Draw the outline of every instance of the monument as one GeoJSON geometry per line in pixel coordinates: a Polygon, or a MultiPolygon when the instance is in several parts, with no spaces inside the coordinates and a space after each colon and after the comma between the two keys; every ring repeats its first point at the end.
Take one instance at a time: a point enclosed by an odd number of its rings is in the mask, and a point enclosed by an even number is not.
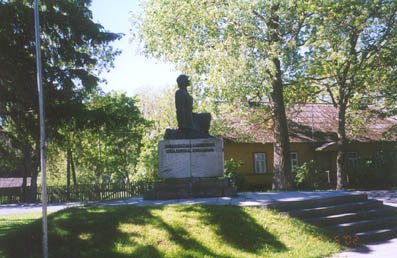
{"type": "Polygon", "coordinates": [[[166,199],[210,197],[232,196],[236,195],[236,189],[227,178],[224,178],[224,166],[223,143],[222,139],[213,137],[209,133],[211,118],[210,113],[192,113],[193,99],[186,89],[190,84],[190,79],[185,75],[180,75],[177,79],[179,89],[175,93],[176,114],[178,123],[178,129],[166,129],[164,140],[160,141],[158,146],[159,158],[159,176],[161,180],[155,184],[153,189],[144,196],[145,199],[166,199]]]}

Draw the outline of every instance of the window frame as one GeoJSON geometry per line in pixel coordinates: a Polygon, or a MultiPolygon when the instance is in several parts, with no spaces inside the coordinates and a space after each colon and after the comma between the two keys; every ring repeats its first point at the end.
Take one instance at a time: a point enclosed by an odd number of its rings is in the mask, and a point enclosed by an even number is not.
{"type": "Polygon", "coordinates": [[[348,152],[346,153],[347,161],[348,168],[355,169],[353,168],[357,168],[358,162],[358,152],[348,152]],[[351,154],[355,154],[354,157],[348,156],[351,154]]]}
{"type": "Polygon", "coordinates": [[[293,161],[297,160],[296,161],[296,166],[299,166],[299,156],[298,152],[290,152],[289,159],[290,157],[291,169],[295,168],[294,167],[293,161]],[[291,154],[295,154],[296,155],[296,159],[293,159],[291,156],[291,154]]]}
{"type": "Polygon", "coordinates": [[[266,152],[254,152],[253,154],[254,170],[254,174],[264,174],[268,172],[267,165],[267,157],[266,152]],[[262,162],[263,166],[262,165],[263,171],[264,172],[256,172],[258,171],[257,162],[262,162]],[[263,154],[264,159],[262,160],[257,160],[257,155],[255,154],[263,154]]]}

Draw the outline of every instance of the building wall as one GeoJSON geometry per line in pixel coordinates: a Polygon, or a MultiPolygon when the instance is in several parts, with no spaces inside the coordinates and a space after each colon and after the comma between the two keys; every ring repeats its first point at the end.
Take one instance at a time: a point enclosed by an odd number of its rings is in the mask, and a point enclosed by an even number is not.
{"type": "Polygon", "coordinates": [[[368,158],[372,156],[374,152],[379,151],[381,150],[390,152],[391,151],[397,151],[397,142],[367,142],[361,143],[357,142],[353,142],[353,143],[348,144],[347,149],[346,147],[347,152],[357,152],[359,155],[359,157],[364,157],[368,158]]]}
{"type": "MultiPolygon", "coordinates": [[[[242,160],[245,164],[239,169],[238,173],[244,177],[244,187],[253,187],[258,186],[267,188],[271,188],[273,173],[273,144],[271,143],[262,144],[258,143],[236,143],[224,142],[224,156],[226,161],[232,158],[236,161],[242,160]],[[254,160],[254,153],[261,152],[266,153],[266,160],[267,172],[263,174],[259,174],[255,173],[254,160]]],[[[336,170],[336,156],[337,158],[336,146],[333,146],[325,151],[318,152],[314,151],[315,148],[312,143],[291,143],[290,148],[290,152],[297,152],[299,165],[302,165],[305,161],[314,160],[322,161],[320,165],[323,171],[329,170],[331,177],[331,182],[333,182],[336,170]]],[[[369,158],[377,151],[383,150],[386,151],[397,151],[397,143],[389,142],[382,143],[377,142],[373,143],[350,143],[347,147],[347,152],[357,152],[359,158],[369,158]]],[[[392,169],[396,168],[396,175],[397,173],[397,158],[395,164],[392,169]]]]}
{"type": "MultiPolygon", "coordinates": [[[[234,143],[224,142],[224,156],[225,160],[233,159],[235,161],[242,160],[245,164],[239,169],[238,173],[244,176],[244,187],[255,186],[259,186],[269,188],[271,187],[273,176],[273,164],[274,160],[273,147],[272,143],[261,144],[259,143],[234,143]],[[266,173],[261,174],[255,173],[254,160],[254,153],[266,153],[266,165],[267,169],[266,173]]],[[[297,152],[299,165],[301,165],[305,162],[314,158],[312,144],[306,143],[292,143],[290,147],[291,152],[297,152]]]]}
{"type": "Polygon", "coordinates": [[[273,144],[264,144],[254,143],[250,144],[242,143],[232,143],[224,142],[224,156],[225,160],[233,159],[235,162],[240,160],[244,162],[244,165],[239,169],[238,173],[244,176],[244,186],[260,186],[271,187],[273,174],[273,144]],[[267,172],[262,174],[255,173],[254,164],[254,153],[258,153],[266,153],[266,162],[267,172]]]}
{"type": "Polygon", "coordinates": [[[298,159],[299,165],[301,165],[306,162],[315,158],[314,153],[314,148],[313,144],[309,143],[290,143],[290,152],[297,152],[298,154],[298,159]]]}

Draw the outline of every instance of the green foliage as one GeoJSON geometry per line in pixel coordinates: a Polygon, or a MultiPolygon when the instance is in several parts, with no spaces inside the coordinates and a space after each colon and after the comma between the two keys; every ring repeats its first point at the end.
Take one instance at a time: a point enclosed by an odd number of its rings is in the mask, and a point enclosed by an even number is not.
{"type": "Polygon", "coordinates": [[[146,88],[142,88],[139,92],[137,97],[139,100],[138,104],[141,112],[145,119],[152,121],[153,124],[151,129],[156,131],[159,134],[164,132],[165,128],[169,127],[173,128],[177,127],[176,113],[175,104],[175,91],[177,90],[177,86],[175,84],[174,86],[158,91],[154,92],[150,89],[146,88]]]}
{"type": "MultiPolygon", "coordinates": [[[[95,91],[100,80],[100,72],[112,68],[114,58],[119,52],[113,49],[110,43],[121,38],[122,34],[117,34],[106,31],[101,25],[92,21],[92,14],[89,8],[91,0],[41,0],[40,5],[41,48],[43,71],[43,86],[46,121],[46,134],[48,139],[61,142],[63,137],[58,131],[65,125],[74,123],[75,118],[85,111],[84,105],[89,95],[95,91]]],[[[25,159],[30,161],[25,164],[26,175],[33,176],[33,187],[38,173],[40,152],[39,143],[40,136],[39,129],[39,114],[36,72],[36,64],[33,1],[19,0],[0,0],[0,113],[1,129],[11,140],[15,152],[22,152],[25,159]]]]}
{"type": "Polygon", "coordinates": [[[15,173],[16,171],[19,159],[18,154],[15,149],[11,144],[12,140],[8,138],[8,135],[3,133],[1,123],[0,124],[0,177],[3,176],[3,177],[12,176],[12,173],[15,173]]]}
{"type": "Polygon", "coordinates": [[[112,92],[107,94],[94,94],[85,102],[86,109],[84,113],[80,114],[80,118],[76,118],[72,123],[66,125],[59,130],[59,134],[63,136],[63,141],[57,145],[54,143],[49,150],[49,176],[54,184],[59,184],[59,178],[62,178],[63,184],[66,184],[66,153],[68,148],[72,151],[79,183],[87,183],[100,182],[106,179],[112,182],[128,181],[136,171],[136,167],[142,144],[142,138],[147,127],[151,124],[143,118],[137,106],[137,99],[126,96],[124,93],[118,93],[112,92]],[[83,118],[85,122],[78,121],[83,118]]]}
{"type": "Polygon", "coordinates": [[[306,24],[311,14],[307,7],[307,1],[300,0],[294,1],[269,1],[261,0],[253,1],[237,0],[229,1],[151,0],[145,2],[143,6],[144,14],[132,16],[133,29],[132,34],[133,38],[142,42],[142,52],[146,55],[173,63],[177,69],[192,76],[194,82],[193,95],[203,102],[211,102],[226,101],[238,109],[251,101],[258,102],[270,101],[272,119],[277,121],[274,127],[275,135],[280,135],[278,141],[287,142],[281,145],[280,150],[275,152],[276,175],[275,188],[288,188],[284,174],[289,174],[289,163],[281,163],[281,156],[288,156],[288,138],[287,129],[283,92],[287,85],[294,83],[304,86],[301,80],[302,64],[300,50],[306,40],[306,24]]]}
{"type": "Polygon", "coordinates": [[[298,48],[304,43],[304,34],[301,30],[310,14],[306,11],[306,1],[244,1],[240,0],[226,1],[199,1],[177,0],[166,1],[158,0],[150,0],[143,4],[144,15],[133,15],[133,38],[141,41],[143,54],[168,61],[176,65],[178,69],[193,75],[200,88],[193,89],[196,95],[204,95],[208,98],[228,101],[232,103],[244,97],[257,101],[269,99],[272,90],[270,85],[276,69],[272,61],[272,57],[278,57],[283,63],[283,70],[282,81],[287,82],[297,78],[300,64],[298,48]],[[282,26],[278,31],[281,40],[273,40],[273,35],[269,27],[272,16],[273,7],[278,9],[276,14],[282,26]]]}
{"type": "Polygon", "coordinates": [[[397,156],[397,152],[388,151],[378,151],[368,158],[364,158],[360,157],[355,168],[349,168],[348,172],[349,180],[349,186],[356,188],[378,188],[391,187],[397,184],[397,161],[396,163],[397,156]]]}
{"type": "Polygon", "coordinates": [[[233,183],[233,184],[237,186],[239,190],[240,189],[241,189],[244,183],[244,177],[236,172],[240,169],[240,167],[244,165],[244,163],[241,159],[237,162],[232,158],[228,160],[225,160],[224,165],[224,176],[231,179],[233,183]]]}
{"type": "Polygon", "coordinates": [[[320,189],[324,188],[327,182],[326,173],[320,173],[320,172],[317,167],[314,160],[310,160],[299,166],[294,167],[294,173],[296,173],[294,180],[295,184],[298,189],[320,189]]]}
{"type": "Polygon", "coordinates": [[[162,135],[152,136],[154,135],[145,135],[142,141],[142,145],[138,159],[138,163],[137,165],[136,172],[131,179],[134,181],[147,181],[152,182],[157,180],[159,176],[158,173],[158,141],[162,139],[162,135]]]}
{"type": "Polygon", "coordinates": [[[374,105],[382,108],[381,114],[391,113],[396,109],[395,102],[396,91],[397,61],[397,19],[396,15],[397,7],[396,1],[392,0],[377,1],[369,0],[360,1],[352,0],[336,2],[332,0],[320,1],[310,1],[313,13],[310,19],[310,28],[306,45],[305,59],[306,67],[305,72],[312,81],[311,85],[317,88],[320,99],[330,102],[346,111],[350,112],[350,122],[362,127],[365,122],[354,122],[354,119],[364,121],[362,114],[354,115],[354,110],[365,110],[374,105]]]}
{"type": "Polygon", "coordinates": [[[140,100],[138,104],[145,119],[151,121],[151,126],[147,127],[143,138],[135,174],[133,175],[132,180],[135,181],[154,181],[158,179],[158,142],[163,139],[166,127],[177,128],[176,114],[174,100],[174,94],[176,87],[174,86],[159,92],[147,91],[146,89],[142,89],[138,95],[140,100]]]}
{"type": "MultiPolygon", "coordinates": [[[[309,1],[313,14],[310,18],[306,45],[305,60],[306,67],[304,72],[305,76],[310,79],[310,85],[314,85],[318,90],[320,100],[333,104],[338,111],[338,138],[339,149],[338,156],[343,155],[343,150],[347,141],[346,130],[353,137],[365,133],[366,121],[363,112],[355,112],[359,110],[373,109],[373,105],[379,107],[385,115],[390,109],[395,110],[395,96],[397,69],[397,2],[393,0],[374,1],[370,0],[348,0],[344,1],[324,0],[309,1]]],[[[343,188],[346,164],[344,159],[339,159],[342,161],[337,163],[337,189],[343,188]]]]}

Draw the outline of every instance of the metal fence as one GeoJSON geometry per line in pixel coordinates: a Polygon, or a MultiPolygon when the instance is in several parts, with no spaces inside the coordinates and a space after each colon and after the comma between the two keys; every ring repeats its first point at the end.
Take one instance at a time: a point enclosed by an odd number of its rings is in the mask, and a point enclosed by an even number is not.
{"type": "Polygon", "coordinates": [[[21,198],[21,188],[0,188],[0,204],[9,204],[16,203],[20,202],[21,198]]]}

